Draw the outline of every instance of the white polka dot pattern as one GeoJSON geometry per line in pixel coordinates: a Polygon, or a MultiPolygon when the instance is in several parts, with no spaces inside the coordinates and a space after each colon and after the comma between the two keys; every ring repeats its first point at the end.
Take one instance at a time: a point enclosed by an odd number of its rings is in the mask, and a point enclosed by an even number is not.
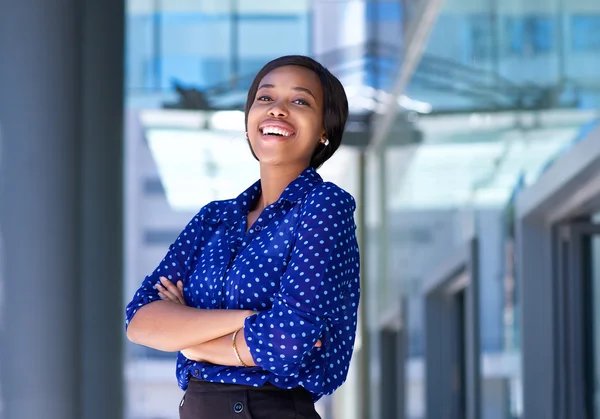
{"type": "Polygon", "coordinates": [[[325,183],[313,168],[308,168],[282,192],[279,200],[266,208],[246,234],[246,216],[260,194],[260,180],[234,200],[211,202],[199,212],[171,246],[166,256],[153,273],[146,278],[126,309],[126,326],[140,307],[158,299],[154,285],[162,275],[174,281],[183,279],[185,299],[188,305],[200,308],[252,309],[258,312],[245,320],[245,339],[258,366],[250,368],[221,366],[191,361],[179,354],[177,362],[177,375],[181,389],[187,388],[190,374],[209,381],[261,386],[268,381],[282,388],[291,388],[301,385],[311,392],[315,401],[338,388],[346,378],[354,344],[360,290],[359,281],[359,253],[356,239],[354,218],[355,202],[351,195],[331,183],[325,183]],[[320,348],[313,347],[319,338],[323,344],[320,348]]]}

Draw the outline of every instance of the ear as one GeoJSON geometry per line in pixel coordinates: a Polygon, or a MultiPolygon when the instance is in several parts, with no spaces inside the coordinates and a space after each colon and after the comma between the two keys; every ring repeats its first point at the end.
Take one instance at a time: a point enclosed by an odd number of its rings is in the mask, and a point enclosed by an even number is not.
{"type": "Polygon", "coordinates": [[[323,129],[321,134],[319,142],[323,144],[328,140],[327,137],[325,129],[323,129]]]}

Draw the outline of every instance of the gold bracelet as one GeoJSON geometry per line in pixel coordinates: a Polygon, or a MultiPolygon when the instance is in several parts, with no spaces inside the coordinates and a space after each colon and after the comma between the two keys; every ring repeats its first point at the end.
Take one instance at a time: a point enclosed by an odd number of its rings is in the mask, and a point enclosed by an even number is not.
{"type": "Polygon", "coordinates": [[[233,333],[232,340],[232,344],[235,355],[242,366],[247,367],[251,367],[245,363],[244,362],[241,357],[238,351],[236,344],[236,339],[238,332],[242,329],[238,329],[233,333]]]}

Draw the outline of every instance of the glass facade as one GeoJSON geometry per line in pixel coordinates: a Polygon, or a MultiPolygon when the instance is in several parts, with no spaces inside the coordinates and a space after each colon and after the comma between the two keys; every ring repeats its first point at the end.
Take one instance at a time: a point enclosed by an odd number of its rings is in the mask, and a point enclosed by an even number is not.
{"type": "Polygon", "coordinates": [[[565,3],[556,1],[511,0],[507,2],[485,1],[447,0],[432,33],[422,60],[408,90],[415,98],[429,102],[439,111],[570,108],[591,109],[598,108],[600,97],[596,70],[600,67],[598,51],[600,19],[600,11],[594,2],[585,0],[565,3]]]}
{"type": "Polygon", "coordinates": [[[379,255],[369,259],[369,279],[376,278],[370,302],[378,309],[371,313],[381,319],[398,304],[404,303],[403,313],[406,336],[405,394],[407,418],[426,418],[425,350],[427,343],[425,337],[424,283],[430,274],[444,264],[456,250],[466,246],[472,236],[478,239],[479,251],[477,279],[479,283],[479,338],[481,378],[480,389],[483,418],[508,417],[522,417],[521,349],[519,319],[520,315],[519,278],[516,272],[514,208],[514,200],[520,190],[534,184],[554,158],[563,154],[576,142],[592,114],[578,111],[542,111],[537,116],[539,125],[525,128],[520,123],[531,116],[525,111],[488,115],[421,116],[416,125],[424,133],[422,143],[402,146],[390,146],[370,163],[374,172],[383,170],[384,200],[368,200],[367,205],[372,205],[373,225],[368,226],[371,239],[366,252],[379,255]],[[479,126],[479,118],[488,119],[484,126],[479,126]]]}
{"type": "MultiPolygon", "coordinates": [[[[431,113],[400,112],[396,120],[411,122],[420,135],[417,144],[390,133],[382,150],[373,153],[367,161],[367,176],[374,176],[372,197],[366,201],[369,216],[367,248],[368,279],[372,285],[369,302],[373,331],[381,327],[380,319],[384,319],[400,305],[405,333],[405,356],[403,397],[405,418],[428,418],[427,382],[425,286],[429,276],[445,264],[455,251],[466,246],[471,238],[477,238],[479,249],[478,272],[479,322],[478,345],[480,353],[478,394],[481,418],[523,418],[523,393],[520,318],[521,314],[516,247],[515,202],[521,191],[535,184],[555,159],[567,153],[595,124],[600,96],[598,76],[597,32],[587,25],[600,19],[600,7],[585,1],[571,3],[522,1],[500,2],[477,2],[446,0],[424,50],[424,54],[405,92],[410,99],[431,105],[431,113]]],[[[385,376],[385,366],[379,356],[385,341],[373,342],[377,374],[385,376]]]]}
{"type": "Polygon", "coordinates": [[[130,0],[127,21],[127,90],[132,93],[143,92],[165,92],[173,90],[175,84],[224,93],[238,89],[246,89],[256,72],[268,61],[281,55],[290,54],[311,55],[310,42],[311,24],[308,1],[281,2],[271,1],[254,2],[247,0],[156,1],[148,0],[130,0]]]}
{"type": "MultiPolygon", "coordinates": [[[[481,376],[480,391],[481,418],[522,417],[522,389],[520,359],[518,278],[515,274],[515,249],[512,200],[519,189],[534,183],[547,164],[578,140],[595,114],[584,109],[597,107],[597,92],[586,72],[590,67],[566,69],[566,62],[576,53],[572,48],[557,54],[556,29],[570,21],[555,11],[552,15],[485,13],[457,13],[452,1],[448,1],[438,20],[423,58],[408,90],[410,96],[432,104],[434,115],[421,115],[415,125],[424,133],[420,145],[387,146],[383,158],[374,164],[386,166],[388,201],[383,203],[387,221],[388,274],[376,275],[382,282],[378,294],[390,300],[403,294],[406,307],[406,418],[426,418],[426,404],[423,357],[426,343],[425,338],[422,282],[431,269],[442,264],[452,250],[465,244],[472,235],[479,241],[480,359],[481,376]],[[501,22],[502,32],[490,24],[490,15],[501,22]],[[494,40],[493,32],[501,32],[503,36],[494,40]],[[503,83],[510,83],[511,89],[505,89],[503,83]]],[[[598,58],[589,50],[590,61],[598,58]]],[[[386,311],[386,304],[380,304],[380,310],[386,311]]]]}

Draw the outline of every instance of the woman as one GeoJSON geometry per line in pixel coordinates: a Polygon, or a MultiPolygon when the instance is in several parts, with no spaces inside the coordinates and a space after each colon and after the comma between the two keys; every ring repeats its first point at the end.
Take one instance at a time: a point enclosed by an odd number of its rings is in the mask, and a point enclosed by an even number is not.
{"type": "Polygon", "coordinates": [[[311,57],[285,56],[269,62],[257,75],[250,88],[245,110],[247,137],[253,155],[260,162],[260,179],[235,199],[210,203],[201,209],[170,247],[166,256],[153,273],[146,278],[127,307],[127,336],[133,342],[164,351],[178,351],[177,374],[179,385],[186,392],[180,404],[180,418],[185,419],[222,418],[319,418],[313,403],[338,388],[346,378],[355,338],[359,297],[359,258],[354,219],[355,202],[351,195],[332,183],[324,182],[315,170],[332,156],[340,144],[348,113],[347,100],[341,82],[311,57]]]}

